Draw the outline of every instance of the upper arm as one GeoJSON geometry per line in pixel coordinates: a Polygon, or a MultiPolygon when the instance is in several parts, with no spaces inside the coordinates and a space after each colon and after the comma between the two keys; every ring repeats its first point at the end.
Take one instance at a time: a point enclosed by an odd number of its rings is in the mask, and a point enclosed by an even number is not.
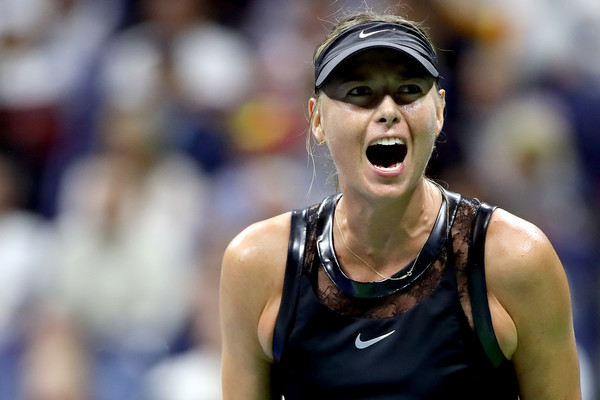
{"type": "Polygon", "coordinates": [[[488,232],[489,243],[486,247],[486,273],[488,277],[488,288],[498,300],[516,326],[517,344],[512,359],[518,379],[522,399],[580,399],[579,376],[579,369],[573,327],[570,294],[567,280],[562,264],[548,239],[537,227],[502,210],[497,210],[492,218],[488,232]]]}
{"type": "MultiPolygon", "coordinates": [[[[286,228],[285,217],[280,219],[257,224],[248,228],[232,241],[224,253],[221,276],[220,291],[220,306],[222,341],[222,382],[224,399],[270,399],[270,372],[272,360],[265,351],[264,340],[259,334],[259,325],[265,317],[265,311],[274,309],[270,304],[281,296],[281,292],[289,227],[289,221],[286,228]]],[[[274,327],[275,316],[271,315],[266,317],[271,319],[274,327]]]]}

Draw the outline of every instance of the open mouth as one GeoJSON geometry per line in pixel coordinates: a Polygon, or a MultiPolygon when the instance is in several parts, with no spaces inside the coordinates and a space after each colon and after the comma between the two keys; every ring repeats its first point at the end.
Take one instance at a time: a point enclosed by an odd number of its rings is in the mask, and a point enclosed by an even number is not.
{"type": "Polygon", "coordinates": [[[391,170],[399,167],[405,159],[407,151],[406,145],[402,139],[394,137],[395,138],[385,138],[379,139],[371,144],[367,149],[366,154],[367,158],[371,164],[377,168],[387,170],[391,170]]]}

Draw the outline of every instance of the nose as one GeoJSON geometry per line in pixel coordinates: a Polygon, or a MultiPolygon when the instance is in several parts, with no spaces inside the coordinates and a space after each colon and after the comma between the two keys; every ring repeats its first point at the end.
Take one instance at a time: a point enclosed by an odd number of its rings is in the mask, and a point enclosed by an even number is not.
{"type": "Polygon", "coordinates": [[[377,114],[376,118],[378,122],[384,124],[389,127],[396,123],[400,121],[400,116],[398,108],[396,103],[393,98],[389,95],[385,95],[382,99],[377,110],[377,114]]]}

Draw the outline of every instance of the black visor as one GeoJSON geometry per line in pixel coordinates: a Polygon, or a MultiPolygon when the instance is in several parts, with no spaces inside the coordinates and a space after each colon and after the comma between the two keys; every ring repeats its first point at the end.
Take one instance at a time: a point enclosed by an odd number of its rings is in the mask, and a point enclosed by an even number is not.
{"type": "Polygon", "coordinates": [[[344,60],[360,51],[375,48],[388,48],[400,51],[414,58],[435,79],[439,78],[438,61],[434,50],[423,34],[410,26],[379,21],[375,21],[357,25],[343,32],[326,47],[315,62],[315,88],[320,88],[333,70],[344,60]]]}

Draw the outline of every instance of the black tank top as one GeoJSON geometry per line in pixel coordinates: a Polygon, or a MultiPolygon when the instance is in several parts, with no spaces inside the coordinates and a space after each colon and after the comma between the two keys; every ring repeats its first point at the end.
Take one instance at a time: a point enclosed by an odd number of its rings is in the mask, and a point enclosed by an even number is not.
{"type": "Polygon", "coordinates": [[[455,193],[444,191],[444,200],[430,236],[416,259],[388,280],[367,283],[355,282],[345,276],[336,260],[332,242],[333,213],[339,196],[328,197],[320,204],[293,212],[286,270],[281,306],[277,317],[273,343],[274,361],[272,378],[273,398],[284,396],[286,400],[346,400],[503,399],[518,399],[518,389],[512,365],[501,353],[492,328],[483,270],[483,253],[485,233],[493,208],[475,199],[462,198],[455,193]]]}

